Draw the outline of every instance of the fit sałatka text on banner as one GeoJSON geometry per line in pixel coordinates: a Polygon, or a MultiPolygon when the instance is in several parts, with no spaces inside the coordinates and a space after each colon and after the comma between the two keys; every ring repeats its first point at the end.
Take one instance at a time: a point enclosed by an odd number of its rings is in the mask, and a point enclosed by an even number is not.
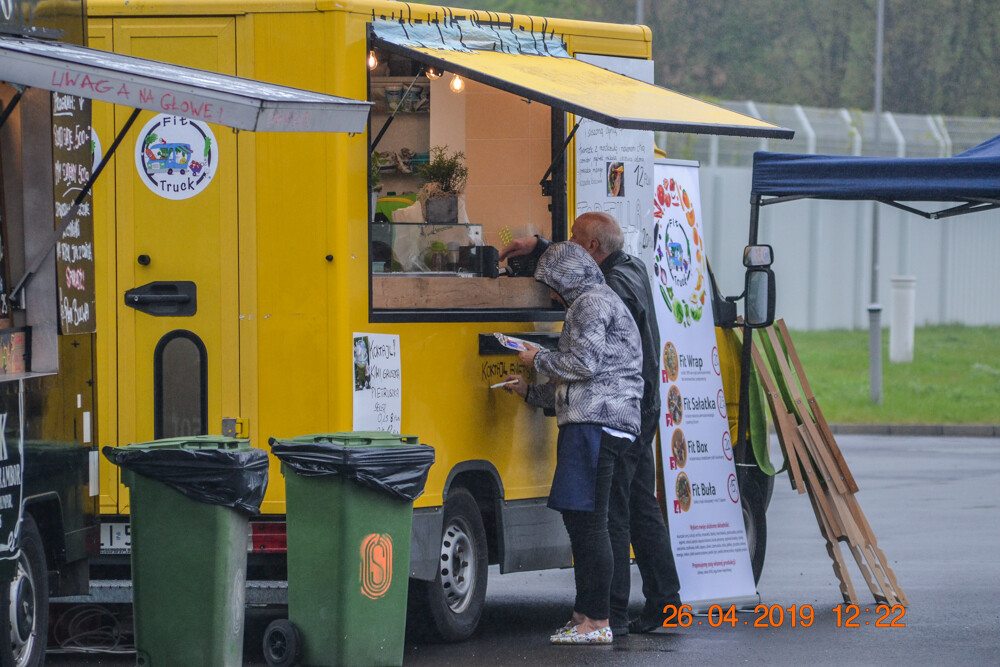
{"type": "Polygon", "coordinates": [[[654,167],[653,190],[652,256],[644,256],[654,293],[662,348],[660,441],[671,543],[684,602],[696,610],[714,604],[756,604],[757,598],[742,512],[715,331],[700,204],[698,164],[658,161],[654,167]]]}

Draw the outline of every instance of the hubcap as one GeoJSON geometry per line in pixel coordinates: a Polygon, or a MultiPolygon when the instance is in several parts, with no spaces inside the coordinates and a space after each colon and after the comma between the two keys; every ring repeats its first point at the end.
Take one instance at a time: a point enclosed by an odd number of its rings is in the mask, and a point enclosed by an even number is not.
{"type": "Polygon", "coordinates": [[[442,539],[440,566],[441,584],[445,599],[451,611],[457,614],[465,611],[471,602],[476,583],[476,557],[474,544],[469,536],[470,530],[463,520],[455,519],[447,526],[442,539]]]}
{"type": "Polygon", "coordinates": [[[11,626],[10,631],[12,651],[16,666],[23,665],[31,655],[36,637],[35,632],[35,593],[31,571],[25,554],[22,550],[18,560],[14,578],[10,584],[10,611],[11,626]]]}
{"type": "Polygon", "coordinates": [[[287,643],[285,637],[280,633],[274,632],[269,638],[268,649],[270,658],[279,660],[284,658],[287,652],[287,643]]]}

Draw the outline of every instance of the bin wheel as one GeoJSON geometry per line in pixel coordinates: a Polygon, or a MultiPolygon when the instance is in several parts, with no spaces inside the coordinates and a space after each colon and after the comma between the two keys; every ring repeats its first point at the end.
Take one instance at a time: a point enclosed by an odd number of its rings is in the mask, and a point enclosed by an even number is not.
{"type": "Polygon", "coordinates": [[[452,491],[445,502],[439,566],[434,581],[414,583],[416,599],[428,614],[431,621],[429,630],[440,639],[447,642],[455,642],[467,639],[475,630],[481,617],[485,603],[488,571],[487,539],[479,508],[474,498],[467,490],[459,488],[452,491]]]}
{"type": "Polygon", "coordinates": [[[263,652],[266,663],[272,667],[289,667],[297,663],[301,647],[300,635],[295,625],[286,619],[278,619],[271,622],[266,629],[263,638],[263,652]]]}
{"type": "Polygon", "coordinates": [[[20,544],[21,550],[17,560],[13,579],[7,584],[0,586],[0,603],[8,620],[10,642],[0,642],[0,664],[18,667],[35,667],[43,664],[46,649],[49,615],[47,569],[43,541],[36,523],[30,513],[25,513],[22,520],[20,544]]]}

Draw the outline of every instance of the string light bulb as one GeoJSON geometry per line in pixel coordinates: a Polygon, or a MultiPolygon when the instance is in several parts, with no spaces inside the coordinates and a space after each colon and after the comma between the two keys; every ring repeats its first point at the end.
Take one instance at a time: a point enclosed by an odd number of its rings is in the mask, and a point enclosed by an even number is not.
{"type": "Polygon", "coordinates": [[[442,74],[441,70],[433,67],[429,67],[425,69],[425,74],[429,80],[434,80],[439,78],[442,74]]]}
{"type": "Polygon", "coordinates": [[[453,92],[458,93],[463,92],[465,85],[464,81],[459,75],[455,74],[452,79],[449,85],[450,88],[453,92]]]}
{"type": "Polygon", "coordinates": [[[370,70],[374,70],[378,65],[378,59],[374,50],[370,50],[367,59],[367,65],[370,70]]]}

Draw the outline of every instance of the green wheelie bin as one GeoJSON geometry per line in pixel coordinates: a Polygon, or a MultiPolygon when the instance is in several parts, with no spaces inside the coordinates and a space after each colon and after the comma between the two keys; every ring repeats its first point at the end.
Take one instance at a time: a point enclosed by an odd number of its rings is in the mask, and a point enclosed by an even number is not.
{"type": "Polygon", "coordinates": [[[402,665],[404,647],[413,500],[422,493],[429,469],[434,461],[434,448],[419,444],[416,437],[375,432],[345,432],[304,436],[283,440],[270,439],[272,453],[280,460],[286,487],[288,602],[289,619],[273,622],[264,635],[264,656],[271,665],[402,665]]]}
{"type": "Polygon", "coordinates": [[[245,585],[249,514],[258,512],[267,484],[268,453],[251,447],[248,440],[213,436],[190,436],[103,449],[104,455],[122,469],[122,480],[130,491],[131,555],[135,636],[138,667],[237,667],[242,664],[245,605],[245,585]]]}

